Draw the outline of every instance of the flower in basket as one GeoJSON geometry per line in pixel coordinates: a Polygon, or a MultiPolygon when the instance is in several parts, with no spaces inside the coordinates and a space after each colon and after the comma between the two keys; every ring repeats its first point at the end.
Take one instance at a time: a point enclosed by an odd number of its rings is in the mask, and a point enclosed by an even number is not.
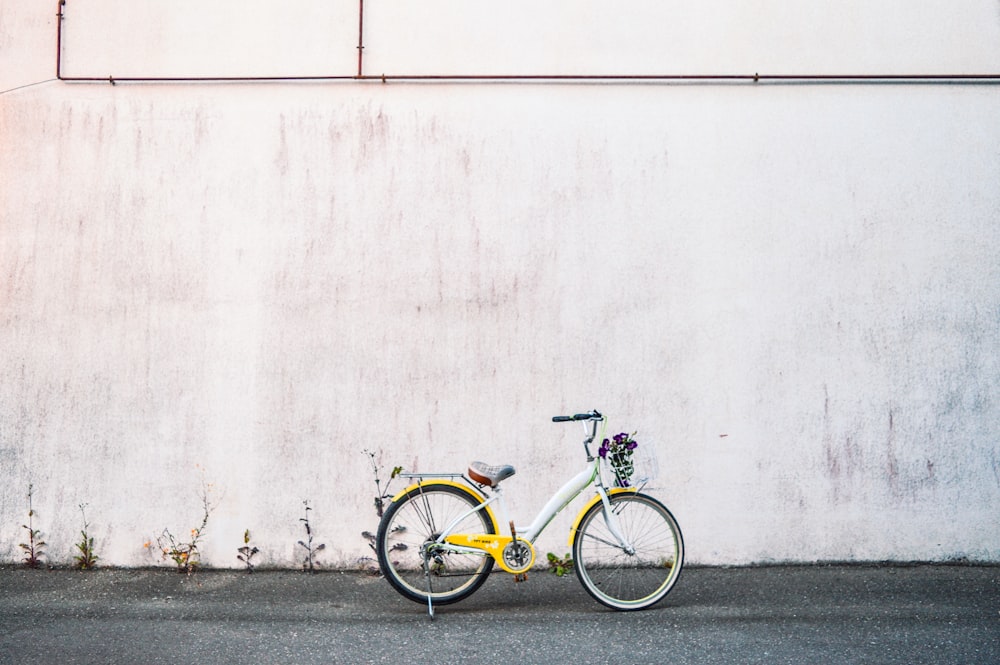
{"type": "Polygon", "coordinates": [[[614,436],[611,440],[605,438],[598,451],[600,457],[607,460],[616,476],[616,485],[623,487],[629,487],[629,480],[634,472],[634,466],[632,460],[632,455],[638,444],[633,438],[635,432],[628,434],[623,432],[614,436]]]}

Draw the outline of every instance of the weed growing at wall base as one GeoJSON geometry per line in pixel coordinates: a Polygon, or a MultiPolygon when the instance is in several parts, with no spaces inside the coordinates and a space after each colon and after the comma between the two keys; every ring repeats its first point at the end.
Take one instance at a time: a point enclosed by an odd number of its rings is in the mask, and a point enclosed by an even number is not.
{"type": "MultiPolygon", "coordinates": [[[[371,556],[361,556],[358,561],[358,567],[361,572],[373,576],[379,576],[381,572],[376,558],[371,556]]],[[[374,551],[376,538],[375,534],[367,530],[362,532],[362,537],[368,542],[368,546],[374,551]]]]}
{"type": "Polygon", "coordinates": [[[569,553],[568,553],[562,557],[550,552],[547,556],[549,567],[551,571],[558,576],[563,576],[571,570],[574,564],[573,560],[569,553]]]}
{"type": "Polygon", "coordinates": [[[383,514],[385,499],[389,497],[388,488],[392,480],[396,478],[402,471],[402,467],[398,466],[394,467],[391,472],[389,481],[383,490],[380,477],[380,466],[376,461],[376,453],[367,449],[363,451],[369,458],[374,476],[374,481],[376,485],[376,494],[374,500],[374,504],[378,517],[381,518],[383,514]]]}
{"type": "Polygon", "coordinates": [[[35,529],[33,525],[33,519],[35,515],[33,508],[33,485],[29,483],[28,496],[29,511],[28,514],[28,525],[21,525],[28,533],[28,542],[19,544],[20,548],[24,551],[25,555],[24,562],[29,568],[37,568],[41,567],[41,557],[45,556],[44,549],[46,544],[41,538],[41,534],[40,530],[35,529]]]}
{"type": "MultiPolygon", "coordinates": [[[[173,561],[177,568],[177,572],[190,575],[195,572],[201,562],[199,546],[207,525],[211,513],[214,508],[209,499],[210,488],[203,483],[201,496],[203,509],[203,517],[200,525],[190,530],[190,538],[182,540],[174,536],[168,529],[164,529],[155,540],[164,560],[169,559],[173,561]]],[[[146,546],[151,546],[147,541],[146,546]]]]}
{"type": "Polygon", "coordinates": [[[250,533],[248,528],[244,533],[243,539],[244,545],[237,549],[239,553],[237,557],[240,561],[244,562],[246,571],[250,575],[253,571],[254,563],[252,563],[252,559],[260,550],[256,547],[250,547],[250,533]]]}
{"type": "Polygon", "coordinates": [[[94,568],[99,558],[94,551],[94,539],[89,533],[89,526],[85,514],[85,508],[87,504],[80,504],[79,507],[83,521],[83,527],[81,531],[81,540],[75,546],[77,553],[74,557],[76,564],[76,568],[83,570],[88,570],[94,568]]]}
{"type": "MultiPolygon", "coordinates": [[[[383,489],[380,475],[381,467],[376,460],[377,454],[373,451],[364,448],[363,453],[368,456],[373,473],[376,487],[376,494],[374,498],[374,505],[377,515],[380,519],[384,512],[385,500],[391,496],[387,490],[393,481],[404,469],[400,466],[395,466],[391,471],[389,480],[383,489]]],[[[363,572],[375,576],[381,574],[376,558],[367,556],[359,558],[359,569],[363,572]]],[[[372,550],[376,551],[375,543],[376,537],[371,531],[363,531],[361,535],[365,539],[372,550]]]]}
{"type": "Polygon", "coordinates": [[[303,570],[311,573],[315,572],[315,554],[326,548],[324,543],[313,547],[313,534],[309,519],[309,512],[311,509],[308,504],[308,500],[304,500],[303,504],[305,508],[305,517],[299,520],[304,523],[307,536],[306,541],[299,540],[297,544],[306,550],[306,555],[303,560],[303,570]]]}

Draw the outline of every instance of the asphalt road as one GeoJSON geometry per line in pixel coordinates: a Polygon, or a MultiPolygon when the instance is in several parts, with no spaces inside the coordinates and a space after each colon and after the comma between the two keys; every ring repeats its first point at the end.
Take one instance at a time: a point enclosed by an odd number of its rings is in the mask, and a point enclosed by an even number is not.
{"type": "Polygon", "coordinates": [[[573,576],[558,578],[547,572],[533,572],[527,582],[515,585],[511,576],[497,572],[477,594],[459,604],[438,608],[436,620],[429,621],[424,607],[401,598],[383,580],[356,573],[329,572],[312,575],[286,571],[246,573],[202,571],[188,578],[168,570],[33,571],[20,568],[0,568],[0,664],[225,663],[503,663],[556,665],[562,663],[839,663],[1000,663],[1000,567],[954,566],[804,566],[749,568],[687,568],[670,596],[653,609],[628,614],[605,609],[590,599],[573,576]]]}

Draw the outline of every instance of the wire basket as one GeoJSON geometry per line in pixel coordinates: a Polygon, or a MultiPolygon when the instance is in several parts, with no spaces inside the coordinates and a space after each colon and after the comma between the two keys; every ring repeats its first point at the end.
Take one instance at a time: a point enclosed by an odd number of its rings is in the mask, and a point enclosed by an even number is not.
{"type": "Polygon", "coordinates": [[[636,447],[635,449],[615,452],[608,452],[601,457],[602,476],[608,486],[623,488],[637,488],[646,485],[658,476],[658,462],[652,445],[644,444],[636,447]]]}

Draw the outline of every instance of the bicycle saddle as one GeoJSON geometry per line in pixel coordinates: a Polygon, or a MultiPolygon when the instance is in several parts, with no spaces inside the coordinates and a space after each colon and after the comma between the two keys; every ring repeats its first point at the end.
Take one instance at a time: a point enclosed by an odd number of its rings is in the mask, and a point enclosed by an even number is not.
{"type": "Polygon", "coordinates": [[[501,481],[514,475],[515,471],[514,467],[510,465],[488,465],[482,462],[475,461],[471,464],[468,470],[469,477],[474,481],[478,483],[488,485],[494,489],[501,481]]]}

